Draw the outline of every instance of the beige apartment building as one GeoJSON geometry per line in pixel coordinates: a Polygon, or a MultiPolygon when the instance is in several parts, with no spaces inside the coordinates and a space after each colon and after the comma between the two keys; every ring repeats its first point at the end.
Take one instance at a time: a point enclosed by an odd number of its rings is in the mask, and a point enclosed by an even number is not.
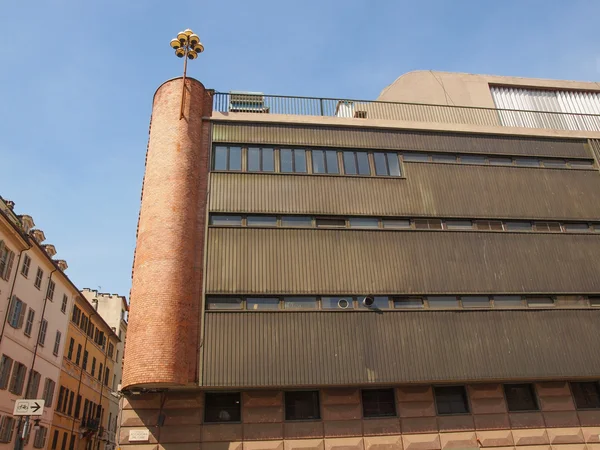
{"type": "Polygon", "coordinates": [[[13,202],[0,198],[0,315],[2,322],[0,329],[0,448],[14,448],[18,445],[25,449],[43,449],[47,448],[55,406],[70,312],[75,298],[81,294],[65,274],[67,267],[66,261],[54,259],[57,252],[53,245],[45,243],[44,232],[34,228],[33,218],[27,215],[16,215],[13,202]],[[14,403],[19,399],[43,399],[45,403],[42,416],[26,419],[13,416],[14,403]]]}
{"type": "Polygon", "coordinates": [[[600,86],[596,83],[419,71],[402,75],[373,100],[295,97],[240,92],[216,93],[194,79],[173,79],[162,84],[154,95],[134,264],[122,389],[124,396],[120,435],[121,449],[214,450],[457,450],[600,450],[600,86]]]}

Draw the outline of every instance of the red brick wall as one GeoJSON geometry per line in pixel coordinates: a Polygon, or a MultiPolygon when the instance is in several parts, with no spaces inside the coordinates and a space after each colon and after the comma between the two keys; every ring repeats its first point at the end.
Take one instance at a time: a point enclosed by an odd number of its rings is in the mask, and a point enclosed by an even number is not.
{"type": "Polygon", "coordinates": [[[201,83],[193,79],[186,79],[186,98],[183,119],[179,120],[182,85],[182,78],[165,82],[155,93],[143,188],[133,275],[127,344],[127,353],[124,364],[123,387],[169,385],[184,385],[197,381],[199,309],[203,260],[203,242],[208,169],[210,124],[201,118],[211,114],[210,95],[201,83]]]}

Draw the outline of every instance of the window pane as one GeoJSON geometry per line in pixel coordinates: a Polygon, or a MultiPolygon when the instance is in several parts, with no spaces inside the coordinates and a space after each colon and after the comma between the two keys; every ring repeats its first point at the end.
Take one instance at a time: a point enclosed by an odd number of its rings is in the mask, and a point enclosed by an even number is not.
{"type": "Polygon", "coordinates": [[[537,402],[532,384],[510,384],[508,385],[504,385],[504,389],[506,397],[508,409],[509,412],[518,411],[531,411],[538,410],[537,402]]]}
{"type": "Polygon", "coordinates": [[[322,309],[353,309],[353,301],[352,297],[321,297],[321,301],[322,309]]]}
{"type": "Polygon", "coordinates": [[[595,307],[600,307],[600,297],[589,297],[590,306],[595,307]]]}
{"type": "Polygon", "coordinates": [[[227,170],[227,147],[221,146],[217,146],[214,153],[215,157],[214,164],[214,170],[227,170]]]}
{"type": "Polygon", "coordinates": [[[309,216],[281,216],[281,226],[294,227],[312,227],[312,218],[309,216]]]}
{"type": "Polygon", "coordinates": [[[465,308],[490,308],[491,306],[489,297],[485,296],[468,296],[464,297],[461,297],[462,306],[465,308]]]}
{"type": "Polygon", "coordinates": [[[239,422],[241,419],[241,399],[239,393],[205,393],[205,422],[239,422]]]}
{"type": "Polygon", "coordinates": [[[414,220],[415,228],[418,229],[442,229],[442,224],[440,219],[416,219],[414,220]]]}
{"type": "Polygon", "coordinates": [[[316,218],[316,226],[319,227],[345,227],[346,223],[345,219],[327,218],[316,218]]]}
{"type": "Polygon", "coordinates": [[[399,229],[406,228],[410,228],[410,220],[406,219],[384,219],[382,220],[383,228],[399,229]]]}
{"type": "Polygon", "coordinates": [[[263,148],[262,151],[262,171],[267,172],[273,172],[274,170],[274,152],[273,148],[263,148]]]}
{"type": "Polygon", "coordinates": [[[250,147],[252,148],[248,148],[248,171],[260,171],[260,155],[261,151],[260,148],[254,148],[250,147]]]}
{"type": "Polygon", "coordinates": [[[368,154],[367,152],[357,152],[356,155],[358,163],[358,174],[361,175],[371,175],[370,170],[368,154]]]}
{"type": "Polygon", "coordinates": [[[447,229],[452,230],[457,230],[472,229],[473,225],[472,221],[468,220],[447,220],[445,221],[446,227],[447,229]]]}
{"type": "Polygon", "coordinates": [[[306,165],[306,159],[305,150],[301,149],[296,149],[294,152],[295,172],[300,173],[306,173],[307,170],[306,165]]]}
{"type": "Polygon", "coordinates": [[[345,174],[352,175],[356,175],[357,171],[355,159],[355,154],[354,152],[344,151],[343,154],[344,170],[345,174]]]}
{"type": "Polygon", "coordinates": [[[600,409],[600,390],[598,382],[572,382],[571,386],[577,409],[600,409]]]}
{"type": "Polygon", "coordinates": [[[515,161],[516,165],[521,166],[535,167],[539,167],[541,165],[540,164],[539,160],[532,158],[516,158],[515,161]]]}
{"type": "Polygon", "coordinates": [[[284,309],[316,309],[317,305],[316,298],[314,297],[283,297],[284,305],[284,309]]]}
{"type": "Polygon", "coordinates": [[[461,163],[470,164],[485,164],[487,163],[486,158],[485,156],[473,155],[461,155],[460,157],[460,161],[461,163]]]}
{"type": "Polygon", "coordinates": [[[387,153],[387,158],[390,175],[391,176],[401,176],[400,169],[398,155],[395,153],[387,153]]]}
{"type": "Polygon", "coordinates": [[[296,391],[294,392],[285,392],[285,420],[314,420],[320,418],[319,395],[318,391],[296,391]]]}
{"type": "Polygon", "coordinates": [[[229,170],[233,170],[237,171],[241,170],[241,147],[230,147],[229,150],[229,170]]]}
{"type": "Polygon", "coordinates": [[[325,166],[324,152],[321,150],[314,150],[312,151],[313,173],[326,173],[325,166]]]}
{"type": "Polygon", "coordinates": [[[403,159],[404,161],[413,162],[425,162],[429,161],[429,156],[428,154],[418,153],[414,153],[410,152],[412,153],[403,153],[403,159]]]}
{"type": "Polygon", "coordinates": [[[280,168],[281,172],[286,173],[294,172],[293,171],[292,149],[281,149],[280,152],[280,168]]]}
{"type": "Polygon", "coordinates": [[[437,154],[433,154],[432,157],[433,162],[440,162],[449,163],[456,162],[456,160],[457,160],[455,155],[437,154]]]}
{"type": "Polygon", "coordinates": [[[494,296],[493,299],[495,308],[512,308],[516,307],[520,308],[523,307],[523,302],[521,296],[494,296]]]}
{"type": "Polygon", "coordinates": [[[531,222],[524,222],[510,221],[504,223],[505,229],[511,231],[530,231],[532,230],[532,226],[531,222]]]}
{"type": "Polygon", "coordinates": [[[277,222],[277,218],[274,216],[247,216],[247,226],[276,226],[277,222]]]}
{"type": "Polygon", "coordinates": [[[370,389],[361,391],[362,396],[363,416],[366,417],[378,417],[395,416],[396,414],[394,389],[370,389]]]}
{"type": "Polygon", "coordinates": [[[229,215],[211,215],[211,225],[220,225],[237,226],[241,226],[241,222],[242,218],[241,216],[229,215]]]}
{"type": "Polygon", "coordinates": [[[544,166],[546,167],[553,168],[567,168],[566,161],[562,160],[557,160],[551,159],[553,160],[544,160],[542,161],[544,166]]]}
{"type": "Polygon", "coordinates": [[[277,310],[279,307],[279,298],[246,298],[246,310],[277,310]]]}
{"type": "Polygon", "coordinates": [[[207,306],[209,310],[216,309],[222,309],[237,310],[242,309],[242,298],[215,297],[207,297],[207,306]]]}
{"type": "Polygon", "coordinates": [[[427,297],[428,303],[430,308],[439,309],[454,308],[458,308],[458,301],[456,297],[450,296],[431,296],[427,297]]]}
{"type": "Polygon", "coordinates": [[[552,298],[548,297],[534,297],[532,298],[527,298],[527,305],[530,307],[550,307],[554,306],[554,301],[552,298]]]}
{"type": "Polygon", "coordinates": [[[378,228],[378,219],[374,218],[351,218],[350,217],[349,222],[351,228],[378,228]]]}
{"type": "Polygon", "coordinates": [[[495,165],[512,165],[512,160],[511,158],[499,157],[489,157],[489,163],[495,165]]]}
{"type": "Polygon", "coordinates": [[[384,153],[380,153],[376,152],[375,154],[374,152],[374,159],[375,163],[376,175],[382,176],[386,176],[389,175],[388,169],[387,168],[386,157],[384,153]]]}
{"type": "Polygon", "coordinates": [[[325,152],[326,161],[327,165],[327,173],[331,173],[338,174],[339,172],[338,162],[337,155],[337,151],[331,150],[329,150],[325,152]]]}
{"type": "Polygon", "coordinates": [[[364,309],[370,309],[374,308],[379,309],[387,309],[389,308],[389,304],[388,297],[384,296],[377,296],[373,297],[374,301],[373,305],[370,307],[363,305],[363,299],[367,296],[365,295],[358,297],[358,307],[364,309]]]}
{"type": "Polygon", "coordinates": [[[435,387],[434,390],[436,405],[438,414],[442,415],[447,414],[464,414],[469,412],[468,403],[464,386],[445,386],[443,387],[435,387]]]}
{"type": "Polygon", "coordinates": [[[593,167],[593,161],[583,160],[572,160],[568,162],[571,168],[584,169],[592,169],[593,167]]]}
{"type": "Polygon", "coordinates": [[[564,223],[563,226],[566,232],[585,232],[590,231],[589,225],[585,223],[564,223]]]}
{"type": "Polygon", "coordinates": [[[401,309],[420,309],[424,308],[424,304],[423,299],[419,298],[394,298],[393,300],[394,304],[394,308],[401,309]]]}
{"type": "Polygon", "coordinates": [[[561,227],[559,223],[557,222],[536,222],[535,224],[535,228],[537,231],[552,232],[562,232],[561,227]]]}

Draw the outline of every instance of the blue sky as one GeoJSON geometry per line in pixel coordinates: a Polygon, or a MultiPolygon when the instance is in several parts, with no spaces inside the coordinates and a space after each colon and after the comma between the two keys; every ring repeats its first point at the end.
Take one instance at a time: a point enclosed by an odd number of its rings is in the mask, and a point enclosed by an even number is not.
{"type": "Polygon", "coordinates": [[[190,27],[200,35],[207,51],[189,65],[189,74],[217,91],[246,90],[277,94],[373,99],[400,74],[419,69],[594,81],[600,78],[600,39],[597,32],[600,1],[486,1],[482,0],[360,1],[183,1],[179,2],[147,0],[35,0],[27,2],[1,2],[0,14],[0,195],[16,202],[17,213],[29,213],[58,251],[57,257],[69,261],[68,274],[77,285],[128,296],[152,95],[161,82],[181,74],[181,60],[176,59],[167,44],[179,30],[190,27]]]}

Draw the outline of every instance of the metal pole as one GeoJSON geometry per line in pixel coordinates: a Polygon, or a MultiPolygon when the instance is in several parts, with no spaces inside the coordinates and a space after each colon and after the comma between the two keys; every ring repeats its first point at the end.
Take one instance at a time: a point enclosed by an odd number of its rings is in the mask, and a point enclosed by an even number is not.
{"type": "Polygon", "coordinates": [[[180,116],[180,120],[183,118],[184,114],[185,91],[186,74],[187,70],[187,64],[189,47],[188,43],[189,37],[187,37],[186,40],[185,46],[184,63],[184,67],[182,83],[182,94],[181,103],[180,116]]]}

